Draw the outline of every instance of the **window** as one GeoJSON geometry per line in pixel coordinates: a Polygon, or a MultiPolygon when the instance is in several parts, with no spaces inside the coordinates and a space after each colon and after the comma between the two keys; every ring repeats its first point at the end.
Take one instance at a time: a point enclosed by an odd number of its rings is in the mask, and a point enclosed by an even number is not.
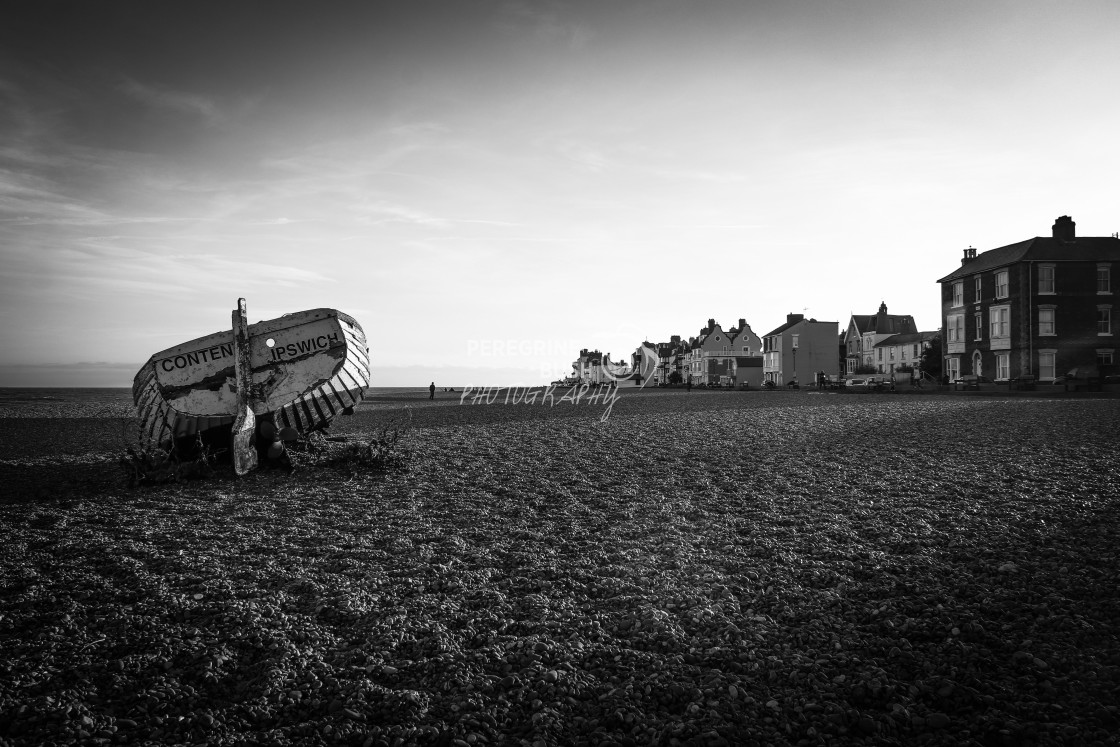
{"type": "Polygon", "coordinates": [[[959,378],[960,374],[960,361],[959,357],[950,357],[945,359],[945,371],[949,381],[953,381],[959,378]]]}
{"type": "Polygon", "coordinates": [[[1111,366],[1114,362],[1114,349],[1098,349],[1096,352],[1098,365],[1104,365],[1111,366]]]}
{"type": "Polygon", "coordinates": [[[1009,336],[1009,307],[1004,306],[1002,307],[993,307],[989,310],[990,332],[990,337],[995,338],[1005,338],[1009,336]]]}
{"type": "Polygon", "coordinates": [[[792,337],[792,348],[797,349],[799,345],[799,335],[795,334],[792,337]]]}
{"type": "Polygon", "coordinates": [[[1098,335],[1112,335],[1111,322],[1111,306],[1098,306],[1097,319],[1097,329],[1098,335]]]}
{"type": "Polygon", "coordinates": [[[1009,270],[1001,270],[995,273],[995,283],[996,287],[995,294],[996,298],[1007,298],[1009,294],[1008,282],[1009,270]]]}
{"type": "Polygon", "coordinates": [[[964,316],[959,314],[947,317],[947,341],[951,343],[964,341],[964,316]]]}
{"type": "Polygon", "coordinates": [[[892,361],[895,359],[895,348],[892,347],[889,352],[889,360],[892,361]]]}
{"type": "Polygon", "coordinates": [[[1038,265],[1038,294],[1055,294],[1055,266],[1051,264],[1038,265]]]}
{"type": "Polygon", "coordinates": [[[974,301],[978,303],[981,299],[982,295],[981,291],[982,287],[982,279],[979,275],[974,278],[974,301]]]}
{"type": "Polygon", "coordinates": [[[1098,264],[1097,269],[1097,292],[1100,294],[1111,294],[1110,279],[1110,264],[1098,264]]]}
{"type": "Polygon", "coordinates": [[[880,347],[877,351],[877,357],[878,361],[882,361],[883,359],[883,351],[880,347]]]}
{"type": "Polygon", "coordinates": [[[1056,335],[1056,327],[1055,323],[1056,311],[1055,307],[1051,306],[1040,306],[1038,312],[1038,332],[1039,336],[1052,336],[1056,335]]]}
{"type": "Polygon", "coordinates": [[[1039,350],[1038,376],[1040,380],[1052,380],[1056,375],[1056,350],[1039,350]]]}
{"type": "Polygon", "coordinates": [[[983,328],[983,316],[982,312],[976,312],[974,315],[974,328],[975,326],[974,334],[976,340],[982,340],[983,336],[982,332],[983,328]]]}
{"type": "Polygon", "coordinates": [[[913,357],[917,359],[920,355],[920,344],[916,343],[913,346],[913,357]]]}
{"type": "Polygon", "coordinates": [[[1009,367],[1009,363],[1010,355],[1006,353],[999,353],[995,355],[996,363],[996,380],[1006,380],[1010,378],[1009,367]]]}
{"type": "Polygon", "coordinates": [[[963,282],[957,282],[952,285],[952,306],[957,307],[963,305],[963,282]]]}

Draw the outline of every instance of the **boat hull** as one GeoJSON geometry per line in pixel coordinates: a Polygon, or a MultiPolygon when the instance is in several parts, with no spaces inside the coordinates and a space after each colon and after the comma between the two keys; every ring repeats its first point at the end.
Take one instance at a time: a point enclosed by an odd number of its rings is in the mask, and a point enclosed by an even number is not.
{"type": "MultiPolygon", "coordinates": [[[[360,402],[370,381],[368,344],[362,328],[352,317],[333,309],[313,309],[249,325],[249,355],[252,382],[251,405],[258,422],[270,420],[279,428],[290,427],[302,434],[325,427],[334,417],[360,402]]],[[[220,429],[230,429],[237,415],[238,395],[236,385],[233,329],[201,337],[154,354],[138,372],[133,382],[133,396],[139,420],[141,441],[166,447],[177,440],[220,429]]]]}

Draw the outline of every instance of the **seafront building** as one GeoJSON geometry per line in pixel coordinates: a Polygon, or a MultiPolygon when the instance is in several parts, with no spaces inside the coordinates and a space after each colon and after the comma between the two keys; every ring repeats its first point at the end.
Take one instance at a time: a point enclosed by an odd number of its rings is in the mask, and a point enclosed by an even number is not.
{"type": "Polygon", "coordinates": [[[873,315],[851,315],[844,337],[844,345],[846,349],[845,373],[850,375],[855,373],[862,366],[873,367],[881,373],[886,372],[879,368],[875,346],[891,336],[902,334],[915,334],[919,331],[912,316],[889,314],[885,301],[880,306],[878,312],[873,315]]]}
{"type": "Polygon", "coordinates": [[[938,335],[938,331],[923,331],[922,332],[895,334],[875,343],[873,360],[878,372],[890,376],[893,380],[897,371],[902,370],[911,379],[919,377],[919,365],[925,350],[929,348],[938,335]]]}
{"type": "Polygon", "coordinates": [[[765,381],[778,386],[792,384],[803,386],[815,383],[819,375],[823,374],[835,380],[839,374],[839,363],[837,355],[838,322],[822,322],[815,319],[805,319],[803,314],[787,314],[787,322],[763,336],[762,374],[765,381]]]}
{"type": "Polygon", "coordinates": [[[1052,382],[1061,377],[1100,379],[1118,374],[1116,336],[1115,274],[1120,266],[1120,237],[1077,237],[1073,219],[1063,215],[1054,222],[1050,237],[1037,237],[980,253],[972,247],[965,250],[960,266],[940,279],[941,325],[939,331],[920,331],[911,315],[890,313],[884,301],[875,314],[851,316],[842,334],[836,322],[820,322],[797,313],[787,315],[786,322],[760,338],[741,317],[737,325],[725,330],[711,317],[696,337],[672,336],[668,342],[642,342],[626,363],[614,363],[600,351],[583,349],[573,365],[573,378],[589,384],[623,380],[641,385],[687,383],[697,386],[811,385],[821,373],[833,378],[868,370],[894,379],[901,375],[918,376],[923,355],[936,341],[942,345],[942,378],[951,382],[969,374],[1000,382],[1016,380],[1052,382]]]}
{"type": "Polygon", "coordinates": [[[718,386],[727,387],[743,384],[761,386],[761,339],[753,332],[745,319],[740,318],[737,325],[725,331],[714,319],[710,319],[697,337],[691,339],[684,357],[685,381],[691,380],[693,386],[718,386]]]}
{"type": "Polygon", "coordinates": [[[1050,237],[1037,237],[977,254],[975,248],[966,249],[959,268],[940,279],[944,331],[944,372],[951,381],[964,374],[976,374],[999,382],[1028,376],[1044,382],[1074,370],[1077,377],[1092,378],[1116,373],[1116,273],[1120,263],[1120,237],[1076,237],[1075,222],[1067,215],[1056,219],[1050,237]]]}

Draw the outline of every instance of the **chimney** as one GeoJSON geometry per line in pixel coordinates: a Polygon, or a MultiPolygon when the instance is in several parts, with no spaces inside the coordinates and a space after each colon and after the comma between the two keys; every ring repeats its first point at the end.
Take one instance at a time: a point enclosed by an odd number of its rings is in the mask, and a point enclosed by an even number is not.
{"type": "Polygon", "coordinates": [[[1052,232],[1053,238],[1063,242],[1074,242],[1076,238],[1075,233],[1075,223],[1070,216],[1062,216],[1057,218],[1052,228],[1052,232]]]}
{"type": "Polygon", "coordinates": [[[971,246],[964,250],[964,254],[962,260],[962,265],[964,265],[976,258],[976,249],[971,246]]]}
{"type": "Polygon", "coordinates": [[[679,343],[681,339],[679,335],[672,335],[670,339],[672,343],[679,343]]]}
{"type": "Polygon", "coordinates": [[[742,330],[746,328],[746,321],[743,317],[738,320],[738,325],[740,330],[742,330]]]}
{"type": "Polygon", "coordinates": [[[799,314],[789,313],[787,316],[787,325],[804,319],[803,314],[799,314]]]}

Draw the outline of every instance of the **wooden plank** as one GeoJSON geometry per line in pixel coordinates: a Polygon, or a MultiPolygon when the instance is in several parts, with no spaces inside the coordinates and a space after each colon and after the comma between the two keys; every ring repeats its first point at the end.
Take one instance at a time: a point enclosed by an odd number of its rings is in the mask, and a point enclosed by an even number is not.
{"type": "Polygon", "coordinates": [[[238,301],[238,308],[233,311],[233,318],[237,412],[232,431],[232,448],[235,474],[241,477],[257,467],[258,457],[255,445],[256,420],[253,409],[252,384],[252,373],[250,353],[250,340],[245,299],[241,297],[238,301]]]}

